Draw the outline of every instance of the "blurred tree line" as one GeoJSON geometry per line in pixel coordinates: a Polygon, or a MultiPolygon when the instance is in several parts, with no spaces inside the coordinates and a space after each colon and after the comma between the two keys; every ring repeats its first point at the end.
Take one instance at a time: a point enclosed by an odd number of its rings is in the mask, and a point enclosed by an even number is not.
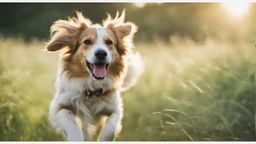
{"type": "Polygon", "coordinates": [[[256,14],[255,4],[252,4],[249,9],[247,14],[242,17],[234,17],[223,8],[220,3],[162,3],[158,4],[154,3],[148,3],[143,7],[140,8],[131,3],[1,3],[0,6],[1,11],[0,15],[1,19],[0,28],[0,32],[5,36],[21,36],[28,40],[32,38],[49,39],[49,28],[53,22],[59,19],[65,19],[69,16],[75,16],[75,10],[82,11],[85,16],[89,18],[95,23],[100,23],[105,18],[107,12],[111,14],[114,17],[117,10],[119,11],[126,10],[126,20],[131,21],[137,24],[139,28],[139,31],[136,35],[136,40],[149,42],[162,40],[167,42],[173,39],[170,36],[177,35],[183,38],[188,38],[197,41],[203,41],[208,38],[215,38],[229,40],[249,40],[254,41],[256,37],[256,30],[254,24],[254,18],[256,14]]]}

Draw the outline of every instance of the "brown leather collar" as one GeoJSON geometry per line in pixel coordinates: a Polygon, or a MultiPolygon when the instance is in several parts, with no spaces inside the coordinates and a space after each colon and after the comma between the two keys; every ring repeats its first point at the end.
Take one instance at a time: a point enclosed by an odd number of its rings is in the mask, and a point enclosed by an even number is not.
{"type": "Polygon", "coordinates": [[[97,89],[94,91],[88,90],[86,89],[83,94],[85,94],[83,95],[87,98],[92,98],[93,96],[100,97],[105,95],[112,90],[110,89],[104,92],[102,88],[99,89],[97,89]]]}

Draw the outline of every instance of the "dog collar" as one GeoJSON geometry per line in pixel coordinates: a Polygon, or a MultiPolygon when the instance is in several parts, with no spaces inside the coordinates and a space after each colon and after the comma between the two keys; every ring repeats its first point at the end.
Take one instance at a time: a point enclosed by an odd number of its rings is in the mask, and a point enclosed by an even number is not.
{"type": "Polygon", "coordinates": [[[87,88],[84,92],[84,96],[87,98],[92,98],[93,96],[100,97],[102,95],[104,95],[102,87],[101,89],[96,89],[95,91],[87,90],[87,88]]]}
{"type": "Polygon", "coordinates": [[[105,95],[111,90],[108,90],[104,92],[105,91],[101,88],[99,89],[95,89],[97,90],[93,91],[86,89],[83,94],[85,94],[83,95],[87,98],[92,98],[93,96],[100,97],[105,95]]]}

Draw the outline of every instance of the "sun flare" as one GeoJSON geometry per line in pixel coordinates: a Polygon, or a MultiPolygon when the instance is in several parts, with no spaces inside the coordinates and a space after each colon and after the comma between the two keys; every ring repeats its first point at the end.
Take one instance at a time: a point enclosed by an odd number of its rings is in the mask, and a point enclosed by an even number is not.
{"type": "Polygon", "coordinates": [[[238,0],[240,1],[236,0],[238,1],[233,0],[235,1],[227,1],[223,2],[223,6],[232,14],[236,16],[240,16],[244,14],[245,14],[249,7],[250,3],[248,1],[244,0],[238,0]]]}
{"type": "Polygon", "coordinates": [[[143,8],[145,5],[146,4],[142,2],[141,2],[134,3],[135,6],[139,8],[143,8]]]}

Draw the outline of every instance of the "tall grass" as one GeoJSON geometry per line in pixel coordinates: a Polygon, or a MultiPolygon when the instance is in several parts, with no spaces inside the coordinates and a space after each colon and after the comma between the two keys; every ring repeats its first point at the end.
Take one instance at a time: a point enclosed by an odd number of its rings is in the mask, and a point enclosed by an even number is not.
{"type": "MultiPolygon", "coordinates": [[[[253,44],[243,42],[239,43],[228,43],[209,41],[199,44],[190,41],[186,42],[180,41],[173,45],[161,44],[135,44],[145,60],[145,71],[136,86],[123,94],[124,104],[124,110],[123,129],[117,140],[122,141],[135,141],[139,140],[156,141],[174,141],[231,140],[256,140],[255,129],[255,57],[253,44]]],[[[19,39],[7,39],[1,38],[0,41],[0,112],[0,140],[19,140],[40,141],[63,140],[50,126],[47,121],[49,103],[53,96],[55,90],[54,85],[58,58],[58,54],[50,54],[42,51],[44,43],[39,41],[35,41],[27,44],[19,39]]]]}

